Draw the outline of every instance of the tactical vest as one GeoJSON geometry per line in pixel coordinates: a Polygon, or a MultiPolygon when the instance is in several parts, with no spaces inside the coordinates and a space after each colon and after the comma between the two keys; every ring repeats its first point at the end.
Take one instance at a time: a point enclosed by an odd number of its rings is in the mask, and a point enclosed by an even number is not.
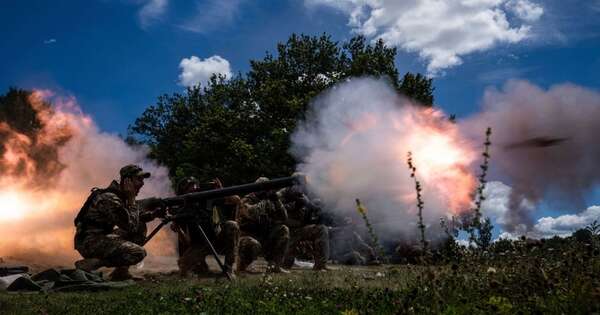
{"type": "Polygon", "coordinates": [[[77,226],[81,223],[83,224],[88,223],[94,223],[92,222],[85,222],[85,218],[87,217],[87,213],[93,202],[98,195],[105,193],[114,193],[124,204],[126,199],[122,191],[113,188],[107,187],[109,188],[101,188],[95,187],[91,189],[91,193],[88,197],[79,211],[78,214],[74,220],[74,225],[77,226]]]}

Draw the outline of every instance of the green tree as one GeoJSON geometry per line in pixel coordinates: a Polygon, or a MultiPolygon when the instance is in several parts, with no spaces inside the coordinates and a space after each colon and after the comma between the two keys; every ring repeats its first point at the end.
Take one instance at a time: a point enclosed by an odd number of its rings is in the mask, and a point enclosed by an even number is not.
{"type": "Polygon", "coordinates": [[[159,97],[157,103],[149,107],[129,128],[129,139],[131,143],[142,143],[150,146],[150,155],[168,167],[175,181],[183,175],[193,175],[203,179],[218,176],[229,185],[251,181],[260,176],[285,176],[294,171],[296,162],[288,152],[290,145],[290,136],[299,120],[303,118],[312,99],[327,88],[349,77],[366,75],[385,78],[399,91],[427,106],[433,103],[433,89],[431,79],[408,73],[400,80],[395,64],[396,49],[387,47],[382,40],[370,45],[363,36],[358,36],[343,44],[336,43],[329,35],[313,36],[292,34],[286,42],[277,44],[275,55],[267,52],[263,60],[250,60],[250,70],[244,75],[240,74],[229,80],[214,75],[207,86],[189,88],[184,94],[176,93],[159,97]]]}

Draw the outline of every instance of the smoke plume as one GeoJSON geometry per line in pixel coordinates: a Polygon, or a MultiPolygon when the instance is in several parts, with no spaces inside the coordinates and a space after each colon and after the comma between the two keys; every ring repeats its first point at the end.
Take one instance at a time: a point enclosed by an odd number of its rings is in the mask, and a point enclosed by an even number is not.
{"type": "MultiPolygon", "coordinates": [[[[164,196],[171,193],[167,170],[146,158],[145,148],[132,148],[117,136],[101,132],[91,118],[81,111],[74,98],[53,97],[50,91],[35,91],[27,97],[30,107],[34,110],[36,126],[21,131],[11,125],[11,120],[0,123],[0,136],[3,140],[0,159],[0,257],[11,257],[18,260],[40,264],[70,264],[79,257],[73,246],[74,227],[73,219],[93,187],[105,187],[114,179],[118,179],[118,169],[127,164],[138,164],[153,174],[141,190],[141,196],[164,196]],[[48,102],[51,98],[52,107],[48,102]]],[[[163,255],[171,253],[170,235],[164,234],[150,243],[150,253],[163,255]]]]}
{"type": "Polygon", "coordinates": [[[418,231],[416,225],[417,213],[414,183],[407,166],[407,153],[411,152],[417,168],[417,177],[423,186],[423,195],[426,208],[423,215],[429,231],[439,231],[439,219],[463,213],[471,207],[472,194],[476,187],[476,179],[469,170],[478,155],[471,144],[462,137],[456,125],[450,122],[441,111],[416,105],[400,95],[384,81],[365,78],[348,81],[336,86],[313,101],[307,120],[301,123],[292,137],[293,145],[292,152],[300,162],[298,170],[307,174],[310,188],[327,206],[340,216],[356,217],[354,200],[359,197],[369,210],[369,217],[385,240],[404,238],[415,239],[418,231]]]}
{"type": "Polygon", "coordinates": [[[504,214],[502,228],[508,232],[530,231],[533,224],[532,216],[536,205],[542,200],[550,200],[567,211],[574,211],[584,208],[584,198],[600,181],[600,169],[597,164],[600,159],[600,146],[596,138],[600,131],[600,93],[570,84],[557,85],[546,90],[525,81],[508,81],[502,90],[490,89],[485,93],[481,112],[460,122],[461,129],[472,138],[480,137],[480,129],[489,126],[493,129],[492,141],[493,145],[491,163],[494,167],[493,175],[511,187],[507,210],[504,214]]]}

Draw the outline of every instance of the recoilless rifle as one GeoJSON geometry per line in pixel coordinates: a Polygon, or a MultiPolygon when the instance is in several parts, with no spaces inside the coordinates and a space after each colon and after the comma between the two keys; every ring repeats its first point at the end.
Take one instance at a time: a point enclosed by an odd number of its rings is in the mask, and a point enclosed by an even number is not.
{"type": "Polygon", "coordinates": [[[204,240],[208,246],[224,275],[231,281],[231,276],[226,270],[210,240],[201,225],[203,219],[205,220],[207,211],[211,211],[208,207],[209,201],[235,195],[243,195],[254,192],[274,190],[295,185],[302,182],[298,176],[289,176],[256,183],[252,183],[202,191],[195,192],[167,198],[155,199],[166,212],[160,223],[147,237],[145,243],[151,240],[160,230],[163,227],[171,222],[190,224],[191,221],[200,231],[204,240]]]}

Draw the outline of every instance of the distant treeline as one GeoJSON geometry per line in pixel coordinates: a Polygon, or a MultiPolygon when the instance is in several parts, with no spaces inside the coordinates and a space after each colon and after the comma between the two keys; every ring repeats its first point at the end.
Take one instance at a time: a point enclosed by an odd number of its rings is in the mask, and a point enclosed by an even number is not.
{"type": "Polygon", "coordinates": [[[420,74],[405,73],[401,78],[395,64],[396,49],[386,46],[382,40],[370,45],[363,36],[358,36],[345,43],[334,42],[329,35],[311,36],[294,34],[284,43],[277,44],[277,54],[266,53],[262,60],[250,60],[250,70],[244,75],[240,73],[233,78],[213,77],[208,85],[189,88],[185,93],[159,96],[156,104],[149,107],[129,128],[128,140],[133,143],[142,143],[150,145],[150,156],[168,167],[175,183],[182,176],[192,175],[204,180],[218,176],[228,185],[252,181],[260,176],[284,176],[293,172],[296,162],[288,152],[290,145],[290,134],[294,131],[297,121],[303,118],[311,99],[324,90],[349,77],[366,75],[385,78],[400,92],[426,106],[433,104],[433,91],[432,80],[420,74]]]}

